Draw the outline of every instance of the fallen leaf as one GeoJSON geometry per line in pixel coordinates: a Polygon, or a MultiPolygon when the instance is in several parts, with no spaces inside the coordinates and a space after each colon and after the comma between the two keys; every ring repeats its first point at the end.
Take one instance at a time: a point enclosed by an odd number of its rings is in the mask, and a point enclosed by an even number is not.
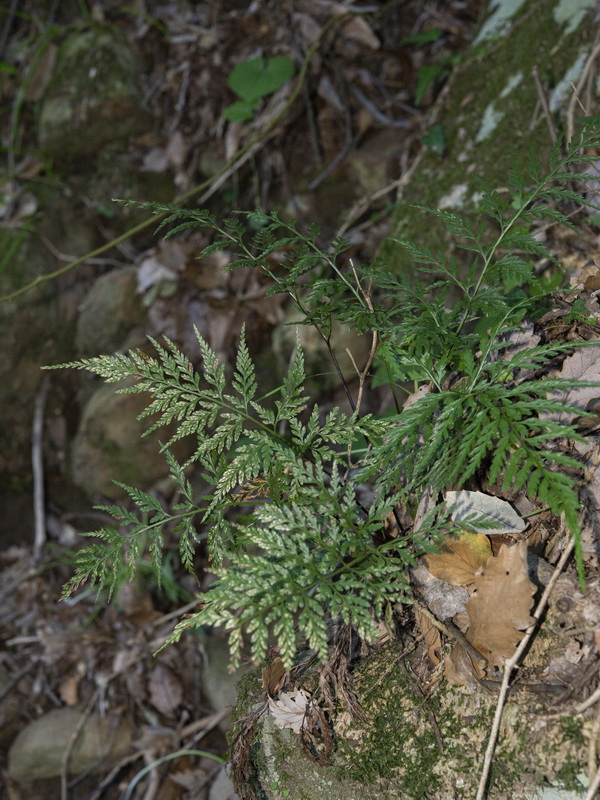
{"type": "MultiPolygon", "coordinates": [[[[560,372],[557,377],[567,380],[600,384],[600,344],[578,348],[573,354],[565,359],[560,372]]],[[[549,395],[553,399],[558,399],[562,402],[582,411],[586,409],[587,404],[598,397],[600,390],[599,385],[591,386],[580,385],[572,387],[565,392],[556,392],[549,395]]],[[[569,425],[578,415],[576,411],[572,412],[558,412],[540,413],[541,419],[553,419],[569,425]]]]}
{"type": "Polygon", "coordinates": [[[304,690],[300,689],[290,693],[281,692],[277,701],[270,697],[268,698],[268,702],[276,727],[281,729],[290,728],[297,733],[301,731],[306,717],[310,695],[304,690]]]}
{"type": "Polygon", "coordinates": [[[451,519],[458,524],[468,521],[469,529],[481,533],[493,535],[522,532],[527,524],[508,502],[497,497],[480,492],[462,490],[464,491],[448,491],[445,498],[447,506],[451,509],[451,519]],[[474,522],[469,520],[475,517],[474,522]]]}
{"type": "MultiPolygon", "coordinates": [[[[379,49],[381,45],[379,40],[365,19],[356,15],[342,25],[341,35],[347,38],[352,39],[361,43],[372,49],[379,49]]],[[[339,7],[345,11],[345,7],[340,4],[339,7]]]]}
{"type": "Polygon", "coordinates": [[[182,702],[183,694],[183,689],[181,683],[171,670],[165,666],[159,664],[151,672],[148,679],[148,689],[150,701],[155,708],[162,713],[168,714],[175,710],[182,702]]]}
{"type": "Polygon", "coordinates": [[[427,648],[427,654],[430,661],[435,667],[441,662],[436,652],[441,650],[442,644],[441,636],[439,630],[434,626],[429,618],[415,607],[415,621],[423,637],[423,641],[427,648]]]}
{"type": "Polygon", "coordinates": [[[510,547],[503,544],[497,556],[491,557],[475,576],[473,592],[466,606],[470,624],[465,637],[487,660],[490,665],[502,667],[504,660],[512,657],[526,630],[533,621],[530,614],[536,587],[529,579],[527,561],[527,545],[524,540],[510,547]]]}
{"type": "Polygon", "coordinates": [[[475,578],[476,571],[485,564],[492,554],[491,547],[487,536],[475,533],[465,533],[458,536],[449,537],[442,545],[443,552],[438,554],[429,554],[425,556],[425,562],[430,573],[435,577],[441,579],[454,586],[468,586],[472,584],[475,578]]]}
{"type": "Polygon", "coordinates": [[[485,659],[475,660],[472,655],[458,642],[446,657],[444,663],[444,672],[445,676],[450,683],[462,685],[472,683],[485,677],[485,659]]]}
{"type": "Polygon", "coordinates": [[[284,678],[286,673],[281,657],[276,657],[272,662],[262,669],[262,681],[263,687],[270,696],[277,694],[282,687],[284,678]]]}
{"type": "Polygon", "coordinates": [[[79,701],[79,685],[81,681],[81,675],[77,674],[66,677],[61,683],[58,690],[58,693],[60,697],[67,706],[76,706],[79,701]]]}

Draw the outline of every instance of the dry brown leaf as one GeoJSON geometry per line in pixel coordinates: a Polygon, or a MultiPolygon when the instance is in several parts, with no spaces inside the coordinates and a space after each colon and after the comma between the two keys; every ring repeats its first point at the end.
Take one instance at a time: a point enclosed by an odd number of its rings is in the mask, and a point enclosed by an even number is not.
{"type": "Polygon", "coordinates": [[[79,674],[66,677],[61,683],[58,690],[58,693],[60,697],[67,706],[76,706],[79,701],[79,685],[83,676],[79,674]]]}
{"type": "MultiPolygon", "coordinates": [[[[577,349],[574,354],[565,359],[558,377],[564,380],[600,383],[600,345],[593,345],[577,349]]],[[[584,412],[589,402],[597,398],[600,394],[600,386],[576,386],[571,388],[567,392],[555,393],[551,396],[584,412]]],[[[577,412],[546,413],[539,414],[543,418],[555,419],[568,424],[577,416],[577,412]]]]}
{"type": "Polygon", "coordinates": [[[435,667],[441,662],[436,652],[441,650],[442,644],[441,636],[439,630],[435,627],[427,616],[415,607],[415,621],[423,637],[424,642],[427,648],[427,654],[430,661],[435,667]]]}
{"type": "Polygon", "coordinates": [[[344,23],[340,34],[346,38],[355,40],[372,49],[379,49],[381,45],[378,38],[366,21],[361,17],[356,16],[344,23]]]}
{"type": "Polygon", "coordinates": [[[593,260],[597,263],[587,266],[581,271],[580,278],[583,283],[583,287],[585,291],[597,291],[600,287],[600,270],[596,259],[593,260]]]}
{"type": "Polygon", "coordinates": [[[281,657],[276,657],[272,662],[262,669],[262,685],[269,695],[272,696],[278,693],[282,687],[286,672],[281,657]]]}
{"type": "Polygon", "coordinates": [[[274,724],[279,728],[290,728],[297,733],[300,733],[304,725],[308,708],[308,704],[310,699],[310,694],[304,690],[300,689],[289,693],[281,692],[277,701],[270,697],[268,699],[269,708],[273,716],[274,724]]]}
{"type": "Polygon", "coordinates": [[[526,630],[533,621],[530,613],[536,586],[529,579],[527,563],[527,546],[524,540],[511,547],[503,545],[497,556],[489,559],[475,577],[473,592],[466,606],[470,624],[465,637],[487,660],[490,665],[502,667],[504,659],[512,657],[526,630]]]}
{"type": "Polygon", "coordinates": [[[491,548],[487,536],[480,534],[466,533],[458,537],[450,537],[443,545],[443,552],[439,554],[428,554],[425,559],[428,570],[435,577],[443,580],[455,586],[467,586],[472,584],[477,570],[484,565],[491,556],[491,548]]]}
{"type": "Polygon", "coordinates": [[[485,659],[475,661],[471,654],[458,642],[446,657],[444,664],[444,672],[445,676],[450,683],[459,684],[459,685],[472,683],[485,677],[485,659]]]}
{"type": "Polygon", "coordinates": [[[168,714],[175,710],[181,703],[183,696],[183,689],[181,683],[171,670],[164,666],[159,664],[151,672],[148,679],[148,689],[150,701],[155,708],[162,713],[168,714]]]}

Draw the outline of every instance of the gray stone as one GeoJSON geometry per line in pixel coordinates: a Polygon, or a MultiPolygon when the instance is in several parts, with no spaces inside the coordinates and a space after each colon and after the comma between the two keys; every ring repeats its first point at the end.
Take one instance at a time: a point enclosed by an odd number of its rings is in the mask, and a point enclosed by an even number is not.
{"type": "MultiPolygon", "coordinates": [[[[88,357],[117,351],[132,344],[128,336],[137,325],[143,325],[145,313],[136,290],[136,270],[133,266],[112,271],[101,277],[94,283],[80,307],[76,333],[76,350],[78,357],[88,357]]],[[[145,343],[145,336],[140,332],[138,345],[145,343]]]]}
{"type": "Polygon", "coordinates": [[[143,133],[150,126],[150,117],[143,107],[136,83],[140,70],[137,60],[128,45],[114,30],[97,25],[85,30],[75,30],[59,47],[54,72],[42,100],[38,135],[41,149],[50,156],[62,160],[94,154],[108,143],[143,133]]]}
{"type": "MultiPolygon", "coordinates": [[[[138,394],[117,394],[113,384],[105,384],[98,387],[86,403],[71,451],[71,473],[73,481],[91,496],[99,493],[112,499],[123,496],[123,490],[113,482],[118,481],[137,487],[147,488],[168,474],[168,467],[164,454],[160,453],[161,442],[167,442],[174,430],[162,428],[144,437],[144,433],[152,424],[152,418],[138,420],[137,416],[145,409],[149,396],[138,394]]],[[[173,449],[174,457],[184,459],[189,453],[190,443],[180,441],[173,449]]]]}
{"type": "MultiPolygon", "coordinates": [[[[495,0],[487,3],[483,26],[457,68],[433,117],[443,131],[445,146],[443,156],[433,149],[427,150],[398,199],[390,235],[451,254],[456,245],[440,221],[414,207],[415,203],[432,208],[444,208],[451,212],[469,212],[478,207],[482,180],[490,187],[506,187],[510,168],[523,169],[527,177],[527,159],[532,152],[545,164],[552,145],[548,122],[541,110],[538,91],[532,73],[536,67],[551,110],[552,121],[557,133],[568,133],[568,117],[594,113],[598,100],[598,86],[592,68],[585,94],[594,104],[583,112],[578,104],[569,112],[576,86],[593,49],[597,25],[593,21],[593,3],[583,0],[495,0]]],[[[410,270],[412,263],[410,255],[391,242],[383,251],[387,264],[399,270],[410,270]]]]}
{"type": "Polygon", "coordinates": [[[77,736],[68,762],[68,774],[78,774],[86,770],[105,769],[108,762],[115,762],[129,751],[131,744],[131,732],[126,721],[102,717],[95,713],[88,716],[77,734],[82,718],[82,712],[76,709],[64,707],[50,711],[31,723],[18,734],[9,751],[9,774],[15,780],[25,783],[40,779],[60,776],[63,759],[75,736],[77,736]]]}

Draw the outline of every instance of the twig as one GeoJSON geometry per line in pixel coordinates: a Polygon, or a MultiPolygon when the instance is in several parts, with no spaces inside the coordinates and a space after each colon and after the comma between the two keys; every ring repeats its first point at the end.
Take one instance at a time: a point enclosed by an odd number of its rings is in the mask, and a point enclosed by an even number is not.
{"type": "Polygon", "coordinates": [[[46,532],[44,498],[43,440],[44,412],[49,383],[48,376],[44,374],[37,394],[34,406],[32,433],[32,462],[33,484],[34,516],[34,558],[39,558],[43,546],[46,540],[46,532]]]}
{"type": "MultiPolygon", "coordinates": [[[[304,79],[302,89],[306,116],[308,123],[309,136],[313,152],[317,165],[323,164],[323,149],[321,143],[318,126],[316,121],[314,105],[312,101],[308,81],[304,79]]],[[[287,10],[289,24],[294,45],[298,52],[302,53],[302,46],[295,22],[294,21],[290,9],[287,10]]]]}
{"type": "MultiPolygon", "coordinates": [[[[349,348],[345,348],[347,353],[359,378],[359,389],[356,404],[356,412],[360,411],[364,389],[365,381],[376,353],[378,342],[378,334],[375,329],[372,333],[372,341],[370,351],[365,365],[362,372],[358,367],[352,354],[349,348]]],[[[350,265],[358,288],[364,299],[370,312],[374,315],[374,309],[371,298],[371,285],[366,291],[362,286],[355,268],[350,260],[350,265]]]]}
{"type": "Polygon", "coordinates": [[[488,780],[499,732],[502,715],[508,692],[511,675],[529,644],[537,628],[537,625],[546,606],[551,592],[574,549],[574,538],[572,535],[551,577],[533,614],[533,623],[530,625],[513,656],[505,662],[504,673],[491,731],[484,759],[476,800],[484,800],[488,780]]]}
{"type": "Polygon", "coordinates": [[[409,169],[401,176],[381,189],[364,199],[359,200],[352,208],[341,226],[336,233],[336,238],[341,238],[355,220],[359,218],[377,199],[384,196],[394,190],[400,191],[409,182],[425,153],[427,148],[423,145],[420,151],[413,161],[409,169]]]}
{"type": "Polygon", "coordinates": [[[567,127],[566,138],[566,144],[569,145],[573,139],[574,131],[574,122],[575,108],[579,101],[579,96],[589,75],[595,60],[600,52],[600,34],[597,34],[594,41],[594,46],[592,51],[586,62],[576,87],[568,105],[566,127],[567,127]]]}
{"type": "Polygon", "coordinates": [[[554,146],[557,140],[557,135],[556,130],[549,105],[546,91],[541,81],[537,64],[535,64],[531,71],[535,82],[538,95],[547,124],[551,141],[554,146]]]}
{"type": "Polygon", "coordinates": [[[87,800],[97,800],[104,792],[116,779],[119,773],[124,767],[140,758],[144,751],[136,751],[136,752],[123,758],[112,768],[108,774],[96,788],[88,795],[87,800]]]}
{"type": "Polygon", "coordinates": [[[410,126],[414,120],[411,119],[395,120],[386,115],[355,86],[350,87],[352,93],[355,97],[363,106],[381,125],[399,128],[406,128],[410,126]]]}
{"type": "Polygon", "coordinates": [[[75,728],[70,738],[61,760],[60,777],[61,791],[60,796],[60,800],[67,800],[68,794],[67,773],[68,775],[68,763],[77,740],[84,726],[90,715],[99,693],[99,689],[96,688],[92,695],[75,728]]]}
{"type": "Polygon", "coordinates": [[[598,769],[591,784],[585,797],[585,800],[593,800],[600,787],[600,769],[598,769]]]}
{"type": "Polygon", "coordinates": [[[598,770],[597,755],[598,738],[600,731],[600,710],[599,710],[594,720],[590,733],[588,745],[588,777],[591,783],[598,770]]]}
{"type": "Polygon", "coordinates": [[[345,141],[342,147],[324,170],[314,179],[308,185],[308,190],[312,191],[318,187],[322,181],[326,179],[344,159],[350,151],[354,142],[351,113],[345,104],[345,141]]]}
{"type": "Polygon", "coordinates": [[[574,709],[574,713],[578,715],[596,703],[600,698],[600,687],[598,687],[593,694],[584,701],[578,705],[574,709]]]}
{"type": "Polygon", "coordinates": [[[3,59],[6,47],[8,43],[10,33],[15,17],[17,9],[18,0],[11,0],[10,6],[8,10],[6,19],[0,37],[0,59],[3,59]]]}

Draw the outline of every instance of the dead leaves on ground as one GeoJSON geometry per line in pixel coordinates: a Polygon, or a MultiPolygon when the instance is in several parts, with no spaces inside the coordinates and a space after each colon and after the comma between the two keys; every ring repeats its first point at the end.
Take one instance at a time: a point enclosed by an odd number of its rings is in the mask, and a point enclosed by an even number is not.
{"type": "Polygon", "coordinates": [[[497,554],[493,555],[488,535],[514,533],[520,533],[526,525],[507,501],[478,492],[447,492],[446,501],[451,508],[451,516],[455,524],[467,524],[470,530],[448,538],[439,554],[429,554],[425,560],[428,569],[433,576],[455,586],[464,586],[469,591],[469,599],[466,604],[467,625],[463,640],[457,642],[445,661],[446,678],[455,683],[466,683],[483,678],[495,667],[501,668],[505,660],[512,656],[532,620],[530,615],[535,587],[528,575],[526,542],[522,539],[513,545],[502,544],[497,554]],[[491,525],[495,526],[485,534],[472,531],[491,525]]]}

